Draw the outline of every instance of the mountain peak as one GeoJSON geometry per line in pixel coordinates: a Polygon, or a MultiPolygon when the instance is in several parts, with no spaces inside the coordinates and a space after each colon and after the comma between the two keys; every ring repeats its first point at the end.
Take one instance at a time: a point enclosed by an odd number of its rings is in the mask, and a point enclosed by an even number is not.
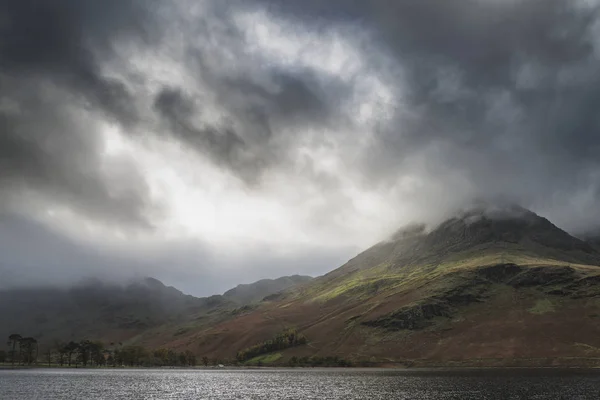
{"type": "Polygon", "coordinates": [[[136,282],[136,283],[147,286],[148,288],[161,289],[165,288],[166,287],[162,282],[155,278],[150,277],[146,277],[136,282]]]}
{"type": "Polygon", "coordinates": [[[547,220],[531,211],[520,206],[512,204],[505,206],[479,206],[462,212],[438,226],[428,237],[436,242],[448,242],[469,247],[489,243],[496,243],[500,242],[518,244],[523,246],[540,245],[559,250],[582,250],[589,253],[590,248],[586,243],[570,235],[547,220]]]}
{"type": "Polygon", "coordinates": [[[552,230],[563,235],[568,235],[544,218],[539,216],[531,211],[516,205],[509,206],[475,207],[458,213],[438,226],[432,233],[433,235],[454,236],[458,235],[464,238],[470,238],[484,241],[488,240],[517,242],[532,231],[552,230]]]}
{"type": "Polygon", "coordinates": [[[447,261],[454,262],[458,259],[468,259],[472,254],[487,255],[504,260],[558,260],[569,263],[600,265],[600,253],[589,244],[573,236],[556,226],[545,218],[519,205],[508,203],[485,203],[481,202],[456,213],[450,218],[430,230],[426,230],[423,225],[411,225],[398,231],[388,240],[380,243],[360,254],[349,262],[341,272],[362,269],[366,265],[381,265],[388,264],[397,267],[406,267],[424,265],[440,265],[447,261]]]}

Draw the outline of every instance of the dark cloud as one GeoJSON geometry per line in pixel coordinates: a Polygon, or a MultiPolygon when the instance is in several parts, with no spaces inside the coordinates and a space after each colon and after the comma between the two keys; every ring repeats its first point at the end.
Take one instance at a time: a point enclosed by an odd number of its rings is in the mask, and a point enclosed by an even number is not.
{"type": "Polygon", "coordinates": [[[145,7],[151,5],[152,1],[145,3],[134,0],[97,2],[92,0],[58,0],[50,2],[35,0],[3,0],[0,4],[0,13],[2,20],[0,27],[0,55],[2,59],[2,72],[6,79],[28,77],[28,78],[51,79],[54,84],[65,86],[83,96],[82,100],[90,102],[91,107],[100,107],[111,116],[127,122],[132,119],[131,96],[122,83],[103,76],[98,65],[98,58],[110,54],[113,41],[125,36],[135,35],[141,38],[149,39],[150,33],[147,29],[145,7]]]}
{"type": "MultiPolygon", "coordinates": [[[[289,186],[312,186],[297,194],[309,196],[306,221],[320,228],[342,225],[360,206],[357,194],[376,193],[414,214],[415,219],[443,213],[475,198],[504,198],[532,208],[571,232],[592,229],[600,225],[600,134],[600,76],[599,6],[581,1],[553,0],[505,1],[498,0],[248,1],[166,2],[135,0],[0,0],[0,208],[25,214],[38,212],[32,205],[62,205],[88,219],[117,226],[150,227],[159,206],[133,159],[115,159],[108,169],[102,154],[104,127],[115,125],[137,144],[152,135],[181,144],[244,182],[250,194],[261,194],[263,176],[276,171],[289,179],[289,186]],[[238,13],[255,12],[285,29],[266,33],[266,40],[281,41],[263,49],[247,30],[262,26],[243,26],[238,13]],[[330,38],[332,32],[353,50],[355,69],[328,67],[327,58],[339,50],[330,38]],[[393,110],[370,125],[359,118],[362,100],[377,114],[379,105],[393,110]],[[303,42],[303,47],[291,58],[285,40],[303,42]],[[385,90],[391,99],[362,99],[380,95],[385,90]],[[318,54],[309,52],[317,46],[330,46],[318,54]]],[[[365,200],[362,206],[387,217],[395,210],[377,209],[378,203],[365,200]]],[[[182,271],[194,263],[184,259],[182,271]]],[[[293,213],[300,202],[288,205],[293,213]]]]}
{"type": "Polygon", "coordinates": [[[444,187],[448,172],[459,173],[469,182],[474,192],[456,194],[447,186],[448,197],[509,196],[529,206],[551,212],[551,216],[575,230],[600,222],[600,214],[589,207],[598,200],[599,175],[600,121],[597,115],[600,81],[594,72],[599,66],[597,34],[599,6],[559,0],[543,1],[499,1],[465,0],[450,2],[441,0],[360,2],[341,0],[337,1],[279,2],[264,1],[275,13],[297,23],[301,21],[311,30],[323,26],[357,24],[369,31],[378,47],[396,60],[396,67],[404,79],[397,84],[403,99],[392,122],[380,128],[371,147],[363,156],[365,181],[372,184],[391,183],[405,171],[410,171],[416,157],[427,158],[425,175],[444,187]],[[572,219],[569,211],[582,197],[591,195],[594,201],[587,200],[589,215],[585,221],[572,219]]]}
{"type": "Polygon", "coordinates": [[[276,166],[285,160],[286,146],[290,146],[307,128],[316,127],[320,130],[333,123],[336,110],[318,93],[321,89],[308,72],[302,72],[291,74],[280,71],[266,71],[267,83],[261,84],[254,81],[251,76],[235,77],[220,76],[205,69],[201,74],[203,81],[216,93],[218,106],[227,114],[218,124],[203,122],[203,113],[202,100],[185,93],[183,88],[165,88],[159,92],[154,101],[154,108],[166,125],[166,129],[163,133],[176,136],[224,168],[229,169],[248,183],[257,183],[265,169],[276,166]],[[293,134],[284,133],[283,129],[289,129],[295,126],[301,129],[293,134]]]}
{"type": "MultiPolygon", "coordinates": [[[[191,98],[187,97],[178,89],[165,88],[159,93],[154,103],[154,107],[167,123],[168,133],[176,135],[185,142],[190,144],[210,157],[216,162],[232,169],[238,173],[244,172],[249,165],[240,165],[241,153],[247,151],[247,144],[231,127],[201,126],[194,125],[193,119],[201,115],[202,111],[191,98]]],[[[250,165],[254,170],[256,166],[250,165]]]]}
{"type": "MultiPolygon", "coordinates": [[[[312,32],[353,25],[369,33],[373,48],[361,48],[361,56],[377,70],[401,77],[392,91],[403,96],[392,122],[380,125],[372,142],[361,153],[363,181],[373,186],[392,181],[411,167],[415,157],[434,157],[427,164],[428,173],[443,177],[446,170],[459,173],[483,194],[512,194],[521,201],[542,207],[562,194],[587,189],[596,183],[598,136],[597,102],[600,82],[594,73],[597,67],[593,28],[598,10],[578,7],[564,1],[498,1],[464,0],[451,4],[442,0],[357,2],[340,0],[327,2],[253,2],[243,8],[259,7],[312,32]],[[393,65],[376,65],[378,51],[393,58],[393,65]]],[[[98,60],[110,59],[114,41],[134,38],[150,49],[168,27],[179,24],[176,13],[161,14],[158,4],[131,0],[102,2],[66,0],[52,2],[2,1],[2,78],[4,91],[2,113],[5,171],[22,175],[26,184],[31,176],[70,193],[84,180],[90,182],[81,203],[114,204],[135,219],[143,219],[146,196],[143,183],[129,190],[125,198],[111,196],[102,176],[96,170],[98,144],[80,132],[84,123],[71,115],[74,104],[100,113],[133,131],[147,118],[137,107],[143,94],[132,92],[127,83],[102,75],[98,60]],[[59,95],[47,94],[40,88],[51,83],[59,95]],[[26,99],[19,94],[26,80],[31,82],[26,99]]],[[[282,167],[304,130],[344,130],[348,125],[348,111],[340,108],[341,99],[348,97],[352,89],[334,76],[321,76],[307,67],[288,68],[252,65],[258,61],[247,54],[248,43],[229,12],[236,3],[225,6],[210,2],[209,11],[197,24],[181,25],[181,32],[197,39],[180,43],[187,55],[184,61],[196,80],[188,87],[167,87],[155,96],[153,109],[162,122],[161,131],[193,146],[221,166],[229,169],[247,182],[258,182],[265,169],[282,167]],[[217,120],[203,117],[213,111],[204,107],[206,99],[197,94],[208,89],[223,115],[217,120]],[[223,68],[224,54],[233,54],[237,67],[223,68]]]]}
{"type": "Polygon", "coordinates": [[[97,118],[131,127],[137,119],[133,98],[123,82],[102,75],[98,62],[111,54],[113,41],[125,36],[149,40],[149,33],[144,30],[144,8],[136,1],[113,1],[99,2],[87,0],[25,1],[1,0],[0,5],[0,116],[0,184],[3,198],[16,197],[17,208],[21,201],[17,197],[33,193],[57,203],[71,207],[94,218],[117,222],[129,221],[136,225],[148,226],[149,222],[144,215],[148,205],[147,190],[137,171],[125,162],[117,169],[121,174],[121,178],[130,181],[116,192],[101,170],[102,143],[97,125],[97,118]]]}

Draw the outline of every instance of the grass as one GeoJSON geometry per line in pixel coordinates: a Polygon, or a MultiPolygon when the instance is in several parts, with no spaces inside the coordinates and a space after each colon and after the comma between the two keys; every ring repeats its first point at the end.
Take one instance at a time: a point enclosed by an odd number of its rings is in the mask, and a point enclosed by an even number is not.
{"type": "Polygon", "coordinates": [[[391,295],[421,287],[449,273],[472,270],[479,267],[510,263],[525,266],[538,266],[567,265],[582,270],[589,270],[598,268],[553,259],[551,254],[540,256],[517,246],[505,247],[478,247],[470,250],[433,257],[424,256],[420,263],[394,266],[387,262],[379,263],[330,280],[323,281],[309,289],[303,296],[307,301],[325,302],[341,296],[351,297],[357,300],[366,299],[383,292],[391,295]]]}
{"type": "Polygon", "coordinates": [[[535,304],[532,308],[528,309],[529,312],[533,314],[541,315],[553,312],[555,311],[555,307],[553,303],[548,299],[539,299],[541,300],[537,300],[535,304]]]}
{"type": "Polygon", "coordinates": [[[279,353],[273,353],[261,355],[253,358],[245,362],[246,365],[251,365],[266,364],[266,365],[275,363],[277,361],[282,358],[282,354],[278,352],[279,353]]]}
{"type": "Polygon", "coordinates": [[[459,255],[453,260],[439,264],[425,264],[396,268],[391,267],[389,263],[382,263],[370,268],[366,268],[353,274],[345,279],[338,281],[336,286],[331,289],[331,282],[327,282],[323,287],[318,287],[311,293],[313,301],[324,302],[340,296],[347,295],[359,299],[372,297],[376,293],[387,291],[395,293],[420,286],[450,272],[477,267],[483,265],[491,265],[501,262],[501,257],[496,254],[488,254],[473,257],[469,254],[462,254],[462,260],[459,255]]]}
{"type": "Polygon", "coordinates": [[[589,355],[596,355],[600,353],[600,348],[584,343],[575,342],[573,346],[581,348],[589,355]]]}

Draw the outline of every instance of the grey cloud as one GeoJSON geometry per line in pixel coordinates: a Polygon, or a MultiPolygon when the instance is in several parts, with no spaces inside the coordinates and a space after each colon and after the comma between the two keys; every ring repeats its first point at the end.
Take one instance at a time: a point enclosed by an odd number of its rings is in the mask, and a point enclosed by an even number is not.
{"type": "MultiPolygon", "coordinates": [[[[137,226],[147,226],[148,222],[143,214],[147,205],[145,195],[147,190],[143,181],[134,169],[125,164],[112,166],[127,183],[118,188],[112,183],[106,182],[107,178],[101,170],[101,161],[99,152],[101,148],[94,123],[73,113],[63,102],[70,101],[61,97],[63,93],[54,93],[49,97],[42,95],[26,95],[16,94],[8,98],[17,103],[17,109],[0,112],[0,121],[4,129],[0,138],[0,183],[2,190],[0,197],[17,207],[26,203],[22,196],[31,197],[31,192],[62,205],[67,205],[78,212],[115,224],[128,221],[137,226]]],[[[28,84],[20,84],[21,89],[26,88],[28,84]]]]}
{"type": "MultiPolygon", "coordinates": [[[[600,101],[598,7],[579,8],[569,0],[500,1],[494,0],[351,1],[335,0],[212,2],[198,21],[188,21],[179,13],[185,2],[62,0],[0,0],[0,207],[7,203],[23,214],[29,211],[21,201],[29,191],[100,221],[150,227],[155,206],[140,172],[125,160],[117,168],[120,178],[101,170],[101,144],[96,119],[120,125],[136,141],[142,131],[155,130],[167,138],[187,144],[220,167],[234,173],[258,192],[264,171],[290,168],[314,185],[327,201],[315,213],[322,224],[330,224],[339,211],[352,212],[353,199],[341,192],[339,176],[319,170],[308,161],[291,158],[300,143],[317,149],[331,142],[345,150],[342,165],[347,165],[359,189],[374,190],[412,203],[416,218],[458,207],[471,199],[500,196],[530,207],[571,231],[589,230],[600,225],[600,144],[598,108],[600,101]],[[344,101],[354,94],[354,84],[303,66],[271,66],[247,52],[249,44],[231,14],[236,8],[265,10],[300,30],[344,32],[353,44],[352,32],[365,33],[366,45],[356,47],[364,65],[387,78],[388,89],[401,99],[389,123],[382,120],[369,141],[360,141],[344,101]],[[191,79],[182,86],[166,86],[147,103],[147,92],[136,90],[148,83],[142,75],[136,83],[102,75],[101,63],[124,56],[113,51],[113,43],[131,41],[143,51],[168,44],[170,30],[184,54],[180,61],[191,79]],[[407,192],[398,181],[414,175],[423,187],[407,192]]],[[[195,258],[210,260],[210,254],[183,255],[181,277],[193,269],[195,258]]],[[[255,265],[266,264],[257,255],[255,265]]]]}
{"type": "Polygon", "coordinates": [[[260,180],[260,175],[266,168],[275,167],[285,159],[286,146],[291,146],[296,137],[283,137],[281,128],[289,128],[298,125],[304,129],[311,126],[322,128],[331,124],[334,118],[335,111],[311,88],[308,75],[294,75],[274,71],[267,74],[271,85],[262,85],[252,81],[251,77],[232,78],[209,74],[205,70],[203,76],[217,95],[219,106],[226,110],[228,117],[223,119],[220,125],[210,124],[199,124],[193,121],[202,121],[202,100],[194,98],[183,92],[183,88],[165,88],[155,97],[154,108],[167,124],[166,134],[173,134],[211,158],[222,167],[230,169],[248,183],[255,183],[260,180]],[[274,139],[274,131],[278,135],[274,139]]]}
{"type": "Polygon", "coordinates": [[[147,187],[132,164],[123,163],[122,176],[130,177],[128,191],[117,193],[111,189],[110,178],[99,172],[100,132],[94,125],[93,117],[118,124],[135,139],[138,132],[155,130],[149,112],[155,111],[161,124],[158,129],[165,137],[185,142],[223,168],[227,168],[247,183],[256,186],[267,168],[281,168],[306,127],[321,128],[343,124],[336,98],[346,95],[348,88],[333,79],[323,80],[307,69],[286,70],[256,63],[261,61],[246,55],[244,37],[231,18],[228,8],[218,3],[207,3],[207,14],[192,23],[184,23],[178,11],[184,2],[173,2],[171,8],[159,2],[135,0],[99,2],[88,0],[59,0],[52,2],[1,0],[0,80],[4,89],[0,103],[0,116],[3,123],[4,165],[2,182],[12,182],[11,195],[27,188],[53,200],[64,203],[91,218],[101,220],[130,221],[139,226],[152,226],[151,216],[157,206],[150,203],[147,187]],[[113,76],[104,76],[101,64],[121,56],[114,52],[114,43],[132,41],[139,47],[151,49],[167,37],[165,32],[175,25],[189,39],[182,42],[188,57],[182,61],[195,77],[188,88],[167,87],[157,95],[150,110],[144,109],[145,95],[139,89],[148,83],[145,76],[137,76],[135,71],[123,71],[124,75],[138,80],[127,82],[113,76]],[[195,97],[196,90],[209,90],[223,116],[220,121],[208,123],[202,120],[204,99],[195,97]],[[222,51],[236,56],[234,72],[221,66],[228,61],[222,51]],[[280,134],[283,130],[294,131],[286,136],[280,134]],[[19,149],[10,149],[9,143],[19,149]]]}
{"type": "Polygon", "coordinates": [[[49,79],[56,84],[65,86],[81,95],[95,107],[101,108],[111,116],[126,122],[134,117],[129,107],[131,96],[122,83],[103,76],[98,66],[98,58],[110,54],[113,41],[125,36],[136,35],[147,39],[151,33],[146,29],[144,7],[150,6],[152,2],[148,2],[142,7],[143,2],[132,0],[119,1],[111,0],[100,3],[92,0],[58,0],[50,2],[42,2],[35,0],[3,0],[0,4],[0,14],[3,20],[0,25],[2,68],[2,73],[8,78],[17,78],[21,77],[49,79]]]}
{"type": "MultiPolygon", "coordinates": [[[[310,30],[354,24],[370,33],[373,49],[361,49],[365,63],[402,72],[403,79],[394,90],[401,91],[403,100],[392,122],[379,128],[370,148],[359,150],[364,185],[383,185],[412,169],[415,158],[428,158],[426,174],[443,186],[446,171],[463,174],[477,193],[467,195],[511,193],[521,201],[543,208],[562,194],[589,188],[595,181],[598,120],[595,115],[599,82],[594,73],[598,64],[591,32],[598,10],[580,10],[561,0],[509,2],[472,0],[449,1],[384,1],[276,2],[257,0],[242,7],[264,7],[310,30]],[[397,65],[376,65],[374,56],[379,50],[393,57],[397,65]]],[[[339,101],[350,93],[350,88],[332,76],[324,77],[302,67],[286,70],[259,65],[243,51],[247,43],[227,11],[241,3],[212,3],[204,20],[181,28],[190,37],[200,38],[184,42],[188,66],[197,75],[190,92],[185,88],[167,87],[156,96],[153,109],[163,122],[162,131],[192,145],[222,167],[230,169],[247,182],[257,183],[266,168],[281,168],[304,128],[343,130],[347,121],[339,101]],[[194,98],[194,84],[211,91],[225,115],[219,123],[202,122],[205,98],[194,98]],[[226,59],[219,52],[224,46],[239,65],[220,69],[226,59]],[[288,138],[281,133],[292,127],[299,128],[288,138]]],[[[120,39],[136,37],[141,46],[150,46],[168,24],[178,24],[177,14],[155,4],[131,0],[103,2],[64,0],[44,4],[3,0],[2,80],[13,86],[2,100],[26,107],[15,93],[27,78],[41,86],[49,81],[70,94],[63,99],[101,112],[133,131],[141,122],[136,98],[142,95],[131,91],[124,82],[101,76],[97,58],[111,58],[111,43],[120,39]]],[[[63,135],[71,147],[68,152],[49,151],[30,138],[22,141],[23,119],[2,109],[6,143],[19,144],[21,149],[3,157],[13,171],[39,170],[64,180],[59,186],[70,192],[81,182],[76,173],[82,160],[96,160],[97,144],[82,137],[71,139],[81,128],[68,121],[71,116],[46,97],[27,109],[38,114],[62,114],[61,121],[43,120],[48,139],[63,135]],[[16,160],[18,154],[36,159],[30,163],[16,160]],[[82,158],[56,162],[79,152],[82,158]]],[[[143,219],[146,196],[143,183],[131,188],[125,199],[113,198],[90,161],[82,174],[95,190],[81,202],[116,203],[135,219],[143,219]]]]}
{"type": "Polygon", "coordinates": [[[2,257],[0,264],[0,290],[13,286],[62,285],[70,285],[82,279],[93,276],[101,278],[116,279],[126,279],[136,272],[143,273],[142,263],[133,259],[107,252],[102,248],[92,245],[83,245],[77,241],[66,237],[45,225],[14,214],[4,212],[0,213],[0,250],[2,257]]]}
{"type": "Polygon", "coordinates": [[[239,173],[243,173],[248,165],[240,165],[241,153],[247,151],[247,146],[244,140],[230,127],[200,126],[196,126],[192,119],[201,116],[202,110],[195,105],[193,100],[186,96],[178,89],[167,88],[162,90],[155,99],[154,107],[166,121],[170,129],[168,133],[177,135],[183,140],[214,159],[215,162],[228,167],[239,173]]]}
{"type": "MultiPolygon", "coordinates": [[[[29,0],[0,0],[0,214],[0,232],[5,256],[0,263],[3,284],[67,283],[91,275],[117,276],[140,271],[179,284],[193,292],[201,294],[213,289],[217,281],[224,290],[237,283],[223,278],[217,270],[224,261],[214,261],[214,256],[197,244],[182,249],[171,243],[152,259],[141,257],[123,257],[107,249],[105,253],[26,218],[16,221],[14,216],[41,213],[46,206],[56,205],[67,208],[85,218],[122,228],[151,228],[156,207],[141,173],[127,160],[114,160],[108,172],[102,158],[103,142],[100,123],[117,124],[134,140],[141,139],[140,132],[155,130],[153,112],[160,118],[159,131],[168,138],[189,144],[220,166],[232,170],[248,183],[257,183],[264,169],[281,165],[294,138],[275,137],[282,127],[328,124],[335,112],[323,98],[326,90],[310,71],[264,68],[244,55],[244,39],[227,14],[214,7],[206,17],[225,28],[220,33],[204,30],[202,22],[185,25],[176,10],[183,2],[173,2],[171,7],[160,2],[136,0],[59,0],[48,2],[29,0]],[[151,49],[165,39],[165,32],[177,24],[190,40],[183,43],[190,57],[181,61],[197,75],[188,88],[166,87],[155,98],[149,109],[144,108],[146,92],[136,90],[149,83],[135,71],[124,70],[122,75],[138,79],[129,83],[119,76],[104,76],[103,63],[120,60],[113,46],[119,42],[136,44],[132,48],[151,49]],[[239,73],[230,74],[220,70],[218,49],[209,46],[212,39],[226,42],[230,49],[239,49],[239,73]],[[226,117],[216,124],[202,122],[204,99],[195,97],[198,87],[212,92],[226,117]],[[191,278],[206,274],[206,281],[194,285],[191,278]],[[165,278],[164,263],[173,266],[165,278]]],[[[253,270],[260,267],[265,276],[275,277],[286,272],[284,265],[293,267],[302,264],[305,271],[323,270],[326,259],[344,259],[339,253],[321,255],[319,249],[313,249],[314,257],[264,257],[257,253],[252,260],[228,262],[240,270],[245,263],[248,271],[241,279],[252,281],[253,270]]]]}
{"type": "Polygon", "coordinates": [[[329,269],[331,265],[340,265],[347,260],[348,256],[358,250],[353,248],[340,248],[325,250],[315,247],[281,254],[280,249],[260,246],[241,256],[224,255],[202,241],[183,241],[138,249],[125,249],[117,250],[93,243],[84,243],[65,236],[51,227],[14,215],[3,212],[0,216],[0,252],[3,256],[0,262],[0,290],[16,286],[69,286],[89,278],[97,278],[109,281],[125,281],[151,276],[192,295],[203,296],[222,293],[240,283],[249,283],[264,278],[272,278],[300,273],[318,275],[329,269]]]}
{"type": "Polygon", "coordinates": [[[314,123],[326,124],[329,118],[334,112],[332,105],[327,103],[323,94],[317,92],[321,89],[309,71],[301,71],[294,74],[275,70],[271,70],[268,74],[271,85],[271,89],[250,80],[234,79],[225,79],[223,83],[222,96],[231,91],[245,94],[247,100],[253,99],[257,103],[255,108],[260,108],[265,113],[280,123],[290,123],[299,122],[304,125],[314,123]]]}
{"type": "Polygon", "coordinates": [[[213,160],[222,167],[230,170],[247,183],[253,185],[258,184],[264,171],[269,168],[277,168],[287,161],[287,152],[294,147],[307,128],[321,129],[333,126],[339,128],[343,123],[339,100],[351,90],[335,78],[323,79],[308,68],[287,69],[267,64],[248,53],[246,39],[233,20],[216,5],[209,12],[212,17],[210,23],[202,19],[190,25],[180,27],[187,37],[198,36],[203,40],[182,43],[186,57],[184,62],[193,80],[189,87],[165,87],[154,99],[153,108],[169,129],[162,131],[167,135],[173,134],[213,160]],[[217,108],[222,115],[218,122],[205,123],[204,115],[210,107],[217,108]],[[217,24],[219,28],[209,29],[210,24],[217,24]]]}
{"type": "Polygon", "coordinates": [[[99,2],[87,0],[25,1],[1,0],[0,5],[0,105],[0,182],[3,201],[19,208],[25,194],[31,193],[72,208],[92,218],[117,223],[128,221],[137,226],[148,227],[150,223],[144,214],[148,211],[147,189],[138,172],[125,162],[117,169],[129,183],[116,192],[100,169],[100,153],[102,149],[95,118],[132,127],[137,119],[133,96],[123,82],[103,76],[99,66],[100,59],[110,54],[113,41],[125,36],[149,40],[149,33],[144,30],[144,8],[136,1],[113,1],[99,2]]]}
{"type": "Polygon", "coordinates": [[[598,203],[600,159],[600,122],[596,110],[599,103],[600,81],[595,73],[600,63],[594,30],[598,23],[598,6],[576,7],[575,2],[561,1],[483,1],[479,0],[443,1],[385,1],[359,2],[339,0],[327,2],[260,2],[291,21],[301,22],[311,29],[327,24],[358,24],[368,31],[381,49],[396,60],[395,66],[405,77],[399,84],[403,99],[392,122],[380,128],[372,145],[363,155],[364,183],[375,185],[393,184],[399,175],[415,169],[415,159],[421,159],[425,167],[419,172],[431,184],[446,188],[447,198],[438,202],[451,203],[453,199],[503,195],[541,211],[552,212],[550,216],[572,230],[584,230],[600,223],[600,215],[593,206],[598,203]],[[469,192],[455,193],[449,174],[460,174],[469,184],[469,192]],[[593,196],[595,201],[587,200],[585,213],[573,212],[581,196],[593,196]]]}

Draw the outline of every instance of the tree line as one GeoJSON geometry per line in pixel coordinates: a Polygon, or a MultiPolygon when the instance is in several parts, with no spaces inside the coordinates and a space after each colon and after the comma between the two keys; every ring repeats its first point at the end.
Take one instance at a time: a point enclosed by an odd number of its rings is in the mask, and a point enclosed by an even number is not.
{"type": "Polygon", "coordinates": [[[287,329],[271,339],[242,350],[238,351],[236,357],[237,361],[242,362],[247,361],[257,356],[289,348],[306,344],[307,340],[305,336],[297,333],[295,329],[287,329]]]}
{"type": "Polygon", "coordinates": [[[31,365],[37,360],[38,354],[38,343],[36,339],[32,337],[24,337],[19,334],[11,334],[8,338],[8,352],[0,351],[0,361],[5,362],[9,360],[14,367],[15,364],[22,365],[31,365]]]}
{"type": "MultiPolygon", "coordinates": [[[[8,351],[0,350],[0,363],[9,363],[13,366],[18,365],[46,364],[73,367],[120,367],[127,366],[134,367],[179,366],[177,367],[196,366],[197,362],[196,356],[189,350],[178,352],[174,350],[162,348],[149,350],[142,346],[126,345],[119,343],[111,343],[107,345],[100,341],[87,340],[63,342],[57,341],[51,346],[47,347],[42,355],[38,354],[38,341],[32,337],[24,337],[19,334],[11,334],[8,338],[8,351]]],[[[218,364],[218,360],[210,360],[206,357],[202,357],[201,363],[206,366],[218,364]]]]}
{"type": "MultiPolygon", "coordinates": [[[[113,343],[106,344],[100,341],[85,340],[64,342],[58,341],[44,350],[43,354],[39,354],[38,341],[32,337],[24,337],[19,334],[11,334],[8,338],[7,351],[0,350],[0,363],[9,363],[13,366],[18,365],[46,364],[50,366],[55,365],[73,367],[186,367],[195,366],[199,363],[207,367],[211,365],[216,366],[222,363],[238,365],[258,356],[290,348],[307,344],[307,338],[293,329],[287,329],[271,339],[237,352],[236,359],[229,362],[224,360],[210,359],[205,356],[199,359],[189,350],[178,352],[172,349],[162,348],[150,350],[142,346],[113,343]]],[[[294,356],[285,363],[279,364],[294,367],[348,367],[353,365],[348,361],[337,357],[303,357],[299,358],[294,356]]]]}

